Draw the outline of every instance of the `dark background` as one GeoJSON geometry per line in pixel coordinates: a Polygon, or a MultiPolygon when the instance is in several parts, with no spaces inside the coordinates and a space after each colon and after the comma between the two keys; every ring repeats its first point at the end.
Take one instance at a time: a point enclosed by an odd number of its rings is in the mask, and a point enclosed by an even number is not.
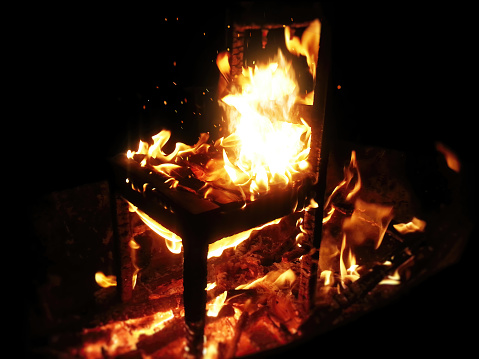
{"type": "MultiPolygon", "coordinates": [[[[165,127],[172,130],[174,138],[193,144],[200,132],[211,131],[213,140],[219,119],[207,116],[216,101],[215,87],[219,76],[215,63],[217,51],[224,51],[228,45],[229,34],[226,27],[239,12],[251,9],[250,3],[236,3],[215,7],[208,3],[162,4],[166,9],[116,6],[102,8],[77,4],[66,7],[24,9],[16,14],[15,25],[8,29],[7,38],[12,44],[12,65],[7,67],[14,80],[10,94],[14,111],[4,123],[14,122],[14,131],[4,131],[5,139],[14,140],[13,152],[6,152],[20,169],[26,201],[48,193],[107,178],[106,159],[136,146],[140,137],[147,138],[165,127]]],[[[333,30],[333,60],[331,93],[333,126],[330,135],[332,139],[421,153],[433,150],[435,141],[441,141],[456,151],[463,165],[468,201],[473,218],[475,211],[473,178],[468,177],[475,169],[475,113],[470,106],[476,86],[469,66],[473,54],[474,34],[471,9],[449,4],[434,6],[404,4],[366,5],[356,3],[326,2],[322,7],[333,30]]],[[[331,341],[337,348],[343,337],[351,335],[350,342],[340,350],[365,354],[379,344],[389,346],[391,352],[410,353],[409,347],[420,346],[421,351],[441,352],[442,348],[455,349],[468,348],[467,334],[474,323],[475,310],[473,300],[462,292],[471,286],[469,262],[474,260],[470,243],[462,261],[424,284],[402,300],[322,339],[323,343],[331,341]]],[[[271,6],[288,6],[280,2],[275,4],[258,5],[265,14],[271,6]]],[[[305,354],[317,345],[311,342],[304,346],[305,354]]]]}
{"type": "MultiPolygon", "coordinates": [[[[136,146],[140,136],[150,136],[165,127],[170,128],[176,137],[193,144],[201,131],[212,130],[216,119],[198,115],[211,96],[216,104],[215,89],[219,75],[214,62],[217,52],[227,49],[230,34],[226,26],[235,18],[255,13],[268,15],[276,7],[291,6],[284,2],[252,4],[247,2],[226,4],[217,8],[207,4],[170,4],[165,10],[126,6],[102,7],[74,6],[62,8],[29,9],[28,14],[21,15],[12,33],[19,28],[25,36],[13,41],[17,50],[12,53],[16,63],[14,100],[18,102],[12,121],[20,125],[15,134],[17,141],[23,145],[22,165],[28,167],[30,173],[42,173],[36,179],[38,192],[46,192],[104,178],[104,159],[136,146]],[[207,87],[212,92],[201,95],[207,87]],[[187,105],[178,103],[186,97],[187,105]]],[[[467,67],[472,55],[473,24],[469,19],[470,9],[448,4],[439,6],[387,4],[378,6],[327,1],[322,7],[333,29],[332,117],[335,128],[330,137],[386,147],[423,150],[438,140],[445,142],[463,157],[469,157],[473,114],[468,107],[476,86],[467,67]]]]}

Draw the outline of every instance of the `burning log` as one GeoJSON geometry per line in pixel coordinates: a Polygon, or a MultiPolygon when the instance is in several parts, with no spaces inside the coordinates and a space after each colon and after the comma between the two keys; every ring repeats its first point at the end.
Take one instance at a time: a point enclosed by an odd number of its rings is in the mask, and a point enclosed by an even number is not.
{"type": "MultiPolygon", "coordinates": [[[[363,301],[367,301],[369,295],[386,277],[411,260],[421,249],[424,244],[424,240],[410,240],[406,241],[393,231],[389,230],[386,234],[396,241],[396,245],[391,253],[389,253],[388,260],[381,264],[375,266],[356,280],[348,284],[341,290],[326,299],[321,299],[325,302],[319,302],[311,317],[302,325],[300,330],[307,331],[314,331],[321,333],[329,329],[331,325],[335,325],[343,321],[348,315],[347,309],[354,305],[358,305],[363,301]]],[[[333,293],[337,290],[332,287],[333,293]]]]}

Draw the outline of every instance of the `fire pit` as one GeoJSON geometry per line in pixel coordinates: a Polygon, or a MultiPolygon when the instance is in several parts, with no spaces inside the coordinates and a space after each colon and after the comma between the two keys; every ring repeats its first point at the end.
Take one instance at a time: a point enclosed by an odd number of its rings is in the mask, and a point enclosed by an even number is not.
{"type": "MultiPolygon", "coordinates": [[[[233,45],[228,53],[218,54],[217,63],[221,73],[218,88],[226,137],[214,139],[204,132],[194,146],[181,143],[171,146],[169,131],[163,131],[110,160],[111,174],[109,184],[53,195],[56,208],[68,208],[68,213],[85,221],[87,209],[76,211],[67,198],[94,197],[113,212],[111,230],[102,241],[112,247],[112,253],[101,258],[104,263],[114,263],[114,268],[99,264],[96,272],[95,313],[81,329],[55,333],[35,352],[61,357],[193,357],[228,358],[249,355],[273,355],[298,343],[317,338],[393,301],[444,267],[458,260],[471,227],[457,202],[452,200],[430,210],[418,194],[416,178],[432,178],[430,188],[454,199],[461,179],[461,163],[452,151],[440,142],[425,155],[402,152],[338,141],[327,151],[325,120],[330,48],[328,28],[322,18],[285,25],[274,23],[232,25],[233,45]],[[274,135],[283,136],[280,145],[268,142],[273,151],[260,145],[274,135]],[[290,89],[290,79],[298,79],[299,94],[290,89]],[[294,77],[284,76],[292,69],[299,72],[294,77]],[[312,52],[308,52],[311,43],[321,45],[312,52]],[[281,46],[270,46],[279,39],[285,39],[281,46]],[[250,158],[261,158],[260,166],[250,158]],[[289,141],[295,144],[291,153],[289,141]],[[285,53],[278,55],[277,47],[285,53]]],[[[78,230],[62,217],[66,233],[73,238],[78,230]]],[[[48,309],[48,301],[43,299],[42,306],[48,309]]],[[[69,238],[68,245],[79,242],[69,238]]]]}

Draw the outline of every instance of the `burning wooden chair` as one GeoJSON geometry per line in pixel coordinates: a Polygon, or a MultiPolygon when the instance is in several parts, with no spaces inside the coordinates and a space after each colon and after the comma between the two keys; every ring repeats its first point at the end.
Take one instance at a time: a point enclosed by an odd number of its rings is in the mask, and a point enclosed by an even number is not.
{"type": "MultiPolygon", "coordinates": [[[[292,55],[305,57],[313,86],[302,100],[303,104],[295,105],[294,112],[297,117],[286,122],[271,118],[265,120],[291,124],[284,132],[290,136],[295,128],[303,146],[295,154],[297,161],[293,164],[287,162],[288,170],[281,174],[275,174],[271,167],[250,174],[246,180],[235,178],[243,175],[244,167],[237,163],[231,163],[229,153],[236,152],[227,141],[237,145],[238,139],[230,136],[212,146],[207,144],[207,135],[203,135],[195,146],[180,145],[179,150],[169,155],[162,153],[162,146],[168,141],[169,133],[162,132],[155,136],[153,145],[141,142],[138,151],[118,155],[111,161],[112,167],[113,208],[116,213],[114,227],[119,258],[118,287],[122,300],[129,301],[136,279],[135,267],[130,258],[131,239],[128,206],[165,236],[170,236],[170,244],[180,251],[183,245],[183,294],[188,356],[197,357],[202,356],[205,319],[208,246],[221,239],[256,227],[308,207],[304,214],[304,233],[296,257],[301,256],[300,299],[306,312],[310,310],[314,301],[319,246],[321,238],[322,210],[316,215],[316,207],[323,208],[323,203],[327,160],[326,143],[324,139],[326,103],[330,62],[330,34],[323,18],[288,25],[267,23],[251,25],[234,24],[232,48],[229,54],[220,54],[218,61],[223,78],[220,86],[229,94],[223,97],[223,102],[243,116],[259,122],[265,119],[263,113],[249,113],[251,104],[243,104],[247,82],[265,80],[255,76],[261,71],[250,68],[250,74],[242,75],[243,69],[261,59],[255,58],[254,43],[260,41],[262,48],[267,47],[269,34],[286,31],[286,48],[292,55]],[[221,175],[212,174],[209,170],[221,163],[221,175]],[[294,30],[303,34],[302,38],[293,35],[294,30]],[[238,181],[226,187],[221,183],[238,181]],[[275,176],[281,178],[277,184],[272,180],[275,176]],[[312,199],[316,206],[308,206],[312,199]],[[243,86],[243,94],[239,89],[243,86]]],[[[279,67],[288,67],[287,62],[279,58],[279,67]]],[[[277,159],[285,155],[276,153],[271,154],[277,159]]],[[[268,73],[275,73],[276,67],[268,73]]],[[[278,37],[271,36],[276,42],[278,37]]]]}

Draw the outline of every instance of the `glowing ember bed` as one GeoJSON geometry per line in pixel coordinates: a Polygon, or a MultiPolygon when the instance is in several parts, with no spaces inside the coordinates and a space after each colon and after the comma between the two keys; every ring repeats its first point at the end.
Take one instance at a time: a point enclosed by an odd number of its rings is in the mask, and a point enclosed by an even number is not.
{"type": "MultiPolygon", "coordinates": [[[[180,237],[183,246],[184,266],[183,274],[185,318],[190,334],[199,336],[191,340],[202,347],[206,303],[207,267],[208,246],[219,240],[259,226],[294,212],[296,208],[303,208],[305,181],[299,180],[282,189],[274,190],[251,203],[234,202],[218,204],[185,190],[177,189],[173,190],[164,184],[164,178],[137,164],[130,161],[123,155],[111,161],[116,173],[115,178],[122,179],[116,182],[116,192],[135,206],[137,212],[145,214],[158,225],[176,234],[176,238],[180,237]]],[[[123,270],[119,288],[125,300],[131,295],[132,286],[130,276],[123,270]]],[[[131,238],[120,236],[120,243],[128,243],[131,238]]]]}

